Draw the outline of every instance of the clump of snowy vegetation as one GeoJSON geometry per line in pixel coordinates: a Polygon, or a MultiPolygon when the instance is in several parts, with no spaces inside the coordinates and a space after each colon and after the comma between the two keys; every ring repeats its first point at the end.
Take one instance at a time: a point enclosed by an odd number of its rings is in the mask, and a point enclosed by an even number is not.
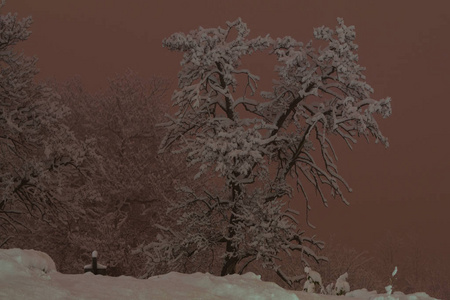
{"type": "Polygon", "coordinates": [[[334,289],[334,293],[337,295],[344,295],[350,291],[350,286],[348,282],[347,283],[348,273],[343,273],[337,280],[334,289]]]}
{"type": "Polygon", "coordinates": [[[306,274],[306,279],[303,287],[303,291],[310,293],[317,293],[331,295],[344,295],[350,291],[350,286],[347,281],[348,273],[342,274],[336,281],[336,283],[330,283],[324,288],[321,275],[318,272],[313,270],[309,267],[305,267],[304,270],[306,274]]]}
{"type": "Polygon", "coordinates": [[[306,274],[306,278],[303,289],[304,291],[309,293],[313,293],[317,291],[317,288],[322,294],[325,291],[323,286],[322,281],[321,275],[317,272],[310,269],[312,268],[309,267],[305,267],[304,270],[306,274]]]}
{"type": "Polygon", "coordinates": [[[393,291],[393,282],[397,273],[398,270],[396,266],[393,272],[392,271],[392,276],[390,280],[390,284],[387,286],[385,288],[388,295],[391,295],[393,291]]]}

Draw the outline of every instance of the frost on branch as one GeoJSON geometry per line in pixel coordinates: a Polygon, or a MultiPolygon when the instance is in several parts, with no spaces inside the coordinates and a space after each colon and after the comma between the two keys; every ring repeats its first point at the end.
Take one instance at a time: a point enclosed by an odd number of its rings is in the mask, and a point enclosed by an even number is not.
{"type": "Polygon", "coordinates": [[[376,100],[371,97],[373,90],[366,82],[358,61],[354,26],[346,26],[341,18],[336,29],[321,27],[314,30],[315,40],[304,44],[288,36],[275,39],[268,36],[251,38],[248,26],[239,19],[228,23],[226,28],[200,28],[187,34],[177,32],[163,41],[163,46],[173,51],[183,52],[178,87],[171,98],[178,110],[165,125],[167,133],[161,145],[161,151],[171,150],[185,156],[188,164],[195,169],[195,177],[219,178],[201,192],[184,189],[184,200],[174,203],[170,213],[179,215],[178,223],[170,228],[161,228],[160,241],[141,247],[150,260],[149,274],[157,271],[157,265],[161,263],[177,268],[198,257],[212,257],[209,266],[218,264],[222,275],[240,272],[255,263],[274,271],[288,284],[304,279],[303,275],[287,274],[282,264],[283,255],[291,256],[297,254],[304,265],[308,265],[308,259],[321,260],[314,250],[323,246],[320,242],[304,237],[297,223],[297,216],[285,205],[288,199],[302,195],[309,209],[309,184],[326,206],[329,196],[341,198],[347,204],[343,190],[351,190],[344,178],[339,175],[333,143],[340,138],[350,147],[361,136],[367,139],[371,137],[388,147],[388,142],[381,132],[374,116],[388,117],[391,113],[390,98],[376,100]],[[278,77],[271,92],[257,92],[259,76],[242,67],[241,61],[246,55],[274,55],[278,62],[276,68],[278,77]]]}

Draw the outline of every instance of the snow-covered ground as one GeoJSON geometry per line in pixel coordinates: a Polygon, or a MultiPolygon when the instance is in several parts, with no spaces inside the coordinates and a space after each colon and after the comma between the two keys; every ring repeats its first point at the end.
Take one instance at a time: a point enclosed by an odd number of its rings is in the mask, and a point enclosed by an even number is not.
{"type": "Polygon", "coordinates": [[[110,300],[121,299],[133,300],[138,299],[238,299],[317,300],[423,300],[435,299],[423,293],[408,295],[397,293],[389,295],[361,290],[351,292],[344,296],[331,296],[290,291],[284,289],[273,283],[261,281],[258,275],[251,273],[243,275],[232,275],[224,277],[219,277],[208,274],[198,273],[188,275],[173,272],[168,274],[147,279],[140,279],[124,276],[119,277],[97,276],[90,273],[70,275],[57,272],[53,261],[47,254],[32,250],[10,249],[0,249],[0,299],[43,299],[47,300],[58,299],[106,299],[110,300]]]}

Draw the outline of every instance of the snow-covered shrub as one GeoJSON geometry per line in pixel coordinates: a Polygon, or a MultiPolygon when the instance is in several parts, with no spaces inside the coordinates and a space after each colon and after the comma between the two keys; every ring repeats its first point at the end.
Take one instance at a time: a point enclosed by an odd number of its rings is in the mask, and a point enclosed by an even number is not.
{"type": "Polygon", "coordinates": [[[334,294],[339,295],[344,295],[350,291],[350,286],[348,282],[347,283],[348,273],[343,273],[337,280],[334,289],[334,294]]]}
{"type": "Polygon", "coordinates": [[[395,276],[396,276],[398,270],[396,266],[394,270],[392,273],[392,277],[390,279],[390,284],[387,286],[385,288],[388,295],[391,295],[393,291],[394,285],[393,287],[393,283],[396,278],[395,276]]]}
{"type": "Polygon", "coordinates": [[[321,292],[319,293],[324,293],[325,291],[324,287],[323,287],[321,275],[317,272],[311,269],[310,267],[306,266],[304,270],[306,274],[306,278],[303,289],[305,292],[312,293],[321,292]]]}
{"type": "Polygon", "coordinates": [[[336,283],[330,283],[324,288],[321,275],[317,271],[313,271],[310,267],[305,267],[304,270],[306,274],[306,279],[303,287],[303,291],[310,293],[318,293],[332,295],[344,295],[350,291],[350,286],[347,281],[348,273],[342,274],[336,281],[336,283]]]}
{"type": "MultiPolygon", "coordinates": [[[[370,290],[378,290],[384,287],[385,281],[378,273],[378,263],[376,259],[367,252],[361,252],[337,241],[330,237],[326,242],[326,247],[321,253],[328,258],[328,261],[316,265],[312,265],[313,268],[320,273],[324,284],[332,284],[332,287],[330,291],[335,288],[336,279],[346,272],[349,276],[346,281],[351,282],[351,289],[357,289],[366,288],[370,290]]],[[[333,292],[328,293],[333,295],[333,292]]]]}

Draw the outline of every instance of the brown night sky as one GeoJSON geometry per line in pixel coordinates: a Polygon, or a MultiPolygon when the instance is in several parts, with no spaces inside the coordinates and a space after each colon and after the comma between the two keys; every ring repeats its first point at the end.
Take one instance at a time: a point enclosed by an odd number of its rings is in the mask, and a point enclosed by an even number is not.
{"type": "MultiPolygon", "coordinates": [[[[269,34],[273,37],[290,35],[305,43],[312,38],[312,28],[324,25],[335,27],[337,17],[343,17],[347,25],[355,25],[361,65],[367,67],[367,81],[375,90],[375,98],[393,97],[393,115],[388,119],[379,121],[385,135],[389,137],[391,146],[386,150],[382,146],[360,140],[353,152],[342,146],[338,147],[340,171],[355,191],[347,196],[352,205],[348,207],[336,200],[328,209],[323,209],[319,200],[313,203],[311,221],[319,228],[314,232],[325,239],[331,234],[340,240],[360,249],[368,249],[389,231],[396,235],[413,234],[432,255],[443,256],[450,266],[450,223],[448,214],[450,210],[450,144],[449,101],[450,43],[450,1],[442,1],[343,1],[339,0],[327,1],[222,1],[212,0],[178,1],[116,0],[103,1],[87,0],[8,0],[3,12],[18,12],[21,17],[33,15],[32,37],[21,46],[27,55],[36,55],[39,59],[40,79],[52,77],[58,80],[64,80],[76,75],[80,76],[84,84],[92,90],[106,86],[106,79],[129,68],[144,76],[159,75],[176,80],[181,55],[161,48],[162,39],[177,31],[187,32],[200,26],[207,27],[225,26],[225,22],[240,17],[248,24],[253,36],[269,34]]],[[[257,73],[273,66],[255,65],[253,69],[257,73]]]]}

